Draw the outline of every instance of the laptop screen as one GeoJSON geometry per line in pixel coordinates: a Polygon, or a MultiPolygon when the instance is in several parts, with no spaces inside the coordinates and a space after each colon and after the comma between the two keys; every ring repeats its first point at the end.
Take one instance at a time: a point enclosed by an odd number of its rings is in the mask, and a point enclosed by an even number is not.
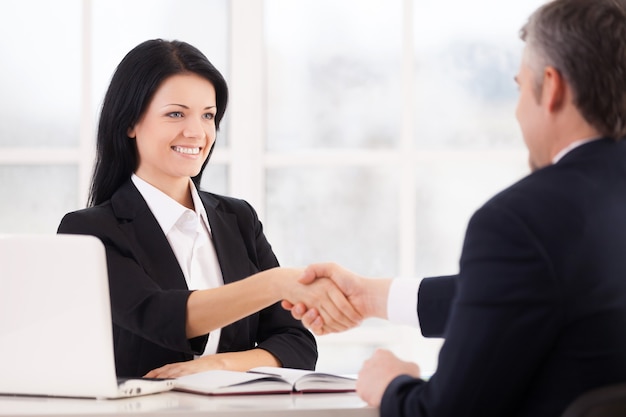
{"type": "Polygon", "coordinates": [[[0,381],[0,393],[39,395],[101,397],[114,397],[117,393],[105,248],[97,238],[90,236],[60,235],[0,235],[0,367],[2,374],[0,381]]]}

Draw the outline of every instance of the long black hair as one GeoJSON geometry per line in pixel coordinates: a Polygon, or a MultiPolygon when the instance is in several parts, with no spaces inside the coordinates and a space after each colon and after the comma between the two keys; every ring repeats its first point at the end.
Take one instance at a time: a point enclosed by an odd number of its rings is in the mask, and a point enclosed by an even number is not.
{"type": "MultiPolygon", "coordinates": [[[[96,150],[96,159],[89,193],[88,206],[93,206],[108,200],[123,183],[128,180],[137,167],[138,161],[136,142],[128,136],[128,132],[141,118],[156,91],[165,79],[173,75],[184,73],[194,73],[208,80],[215,88],[217,110],[215,118],[216,130],[225,112],[228,99],[228,88],[222,75],[197,48],[185,42],[156,39],[143,42],[131,50],[120,62],[113,76],[103,102],[98,128],[96,150]]],[[[210,157],[210,153],[198,175],[193,178],[195,184],[199,185],[202,173],[210,157]]]]}

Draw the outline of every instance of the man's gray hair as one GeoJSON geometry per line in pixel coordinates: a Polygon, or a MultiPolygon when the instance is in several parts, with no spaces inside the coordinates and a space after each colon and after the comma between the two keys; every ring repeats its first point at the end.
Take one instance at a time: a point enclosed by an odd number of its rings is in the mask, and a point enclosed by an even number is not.
{"type": "Polygon", "coordinates": [[[534,74],[537,91],[541,91],[544,67],[550,66],[556,69],[571,87],[574,98],[574,103],[586,120],[606,137],[617,139],[626,137],[626,0],[554,0],[544,5],[531,15],[528,21],[521,29],[520,36],[526,43],[529,54],[529,65],[534,74]]]}

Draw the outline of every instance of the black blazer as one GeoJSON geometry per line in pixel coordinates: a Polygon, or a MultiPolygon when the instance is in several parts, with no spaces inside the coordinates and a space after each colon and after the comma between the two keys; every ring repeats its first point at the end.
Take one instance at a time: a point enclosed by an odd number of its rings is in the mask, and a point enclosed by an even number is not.
{"type": "MultiPolygon", "coordinates": [[[[209,335],[189,340],[185,335],[186,303],[190,292],[176,258],[160,226],[137,189],[129,179],[109,200],[97,206],[66,214],[58,229],[59,233],[96,235],[104,244],[106,249],[110,287],[117,376],[141,376],[153,369],[169,363],[189,360],[204,350],[209,335]]],[[[253,208],[242,200],[201,192],[200,196],[206,210],[225,284],[243,279],[255,273],[279,265],[263,233],[262,227],[253,208]]],[[[318,357],[314,336],[277,303],[261,311],[227,326],[222,329],[218,352],[243,351],[258,347],[270,352],[286,367],[314,369],[318,357]]]]}
{"type": "Polygon", "coordinates": [[[381,416],[548,417],[559,416],[570,402],[582,393],[593,388],[626,381],[626,143],[602,139],[574,149],[556,164],[537,171],[494,197],[474,214],[467,229],[458,276],[427,280],[420,286],[418,312],[421,325],[432,335],[445,334],[436,372],[428,382],[403,376],[395,378],[385,391],[381,406],[381,416]],[[454,296],[447,321],[439,315],[454,296]]]}

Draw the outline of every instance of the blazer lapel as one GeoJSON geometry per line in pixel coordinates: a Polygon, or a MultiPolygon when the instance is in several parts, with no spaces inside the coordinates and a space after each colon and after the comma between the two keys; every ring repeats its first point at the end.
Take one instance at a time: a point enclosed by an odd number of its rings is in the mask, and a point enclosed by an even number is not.
{"type": "MultiPolygon", "coordinates": [[[[245,278],[257,271],[248,258],[246,246],[241,235],[235,214],[220,209],[218,200],[206,193],[200,193],[210,224],[213,243],[215,248],[225,284],[245,278]]],[[[218,350],[219,352],[230,351],[230,346],[239,339],[237,336],[240,331],[244,331],[246,319],[242,319],[222,328],[218,350]]]]}
{"type": "Polygon", "coordinates": [[[129,179],[111,198],[112,207],[119,221],[119,227],[127,236],[130,249],[146,271],[158,285],[165,289],[188,289],[184,276],[176,258],[160,226],[141,195],[129,179]]]}
{"type": "Polygon", "coordinates": [[[220,209],[218,200],[206,193],[202,193],[201,198],[204,204],[208,219],[210,224],[213,243],[217,254],[225,284],[239,280],[249,276],[257,271],[250,261],[247,255],[247,249],[241,235],[235,214],[220,209]]]}

